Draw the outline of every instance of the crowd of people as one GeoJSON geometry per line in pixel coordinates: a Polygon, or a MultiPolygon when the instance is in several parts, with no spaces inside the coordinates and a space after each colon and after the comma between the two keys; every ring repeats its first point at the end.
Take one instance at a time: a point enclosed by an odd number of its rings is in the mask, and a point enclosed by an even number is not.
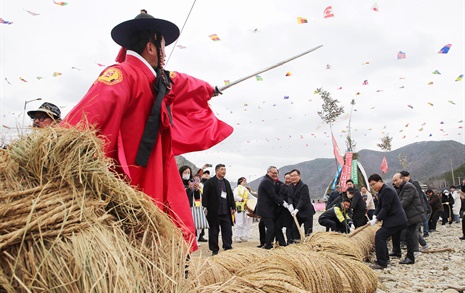
{"type": "MultiPolygon", "coordinates": [[[[253,218],[259,218],[260,248],[268,249],[293,244],[312,233],[315,209],[311,201],[308,187],[301,179],[301,171],[294,169],[284,175],[284,182],[280,181],[278,167],[270,166],[266,171],[256,193],[249,188],[245,177],[240,177],[234,190],[226,177],[226,168],[224,164],[215,165],[213,177],[206,165],[196,172],[187,166],[176,167],[174,155],[210,148],[232,133],[230,126],[216,118],[207,103],[210,98],[221,93],[209,84],[188,75],[164,70],[165,48],[179,37],[179,29],[173,23],[153,17],[143,10],[136,18],[117,25],[112,31],[112,39],[122,47],[117,59],[119,63],[104,70],[83,98],[62,121],[61,112],[56,105],[46,102],[37,109],[28,112],[36,129],[60,125],[65,127],[76,126],[95,129],[103,140],[106,155],[117,163],[117,172],[125,176],[131,184],[147,193],[161,209],[168,214],[183,232],[186,240],[195,251],[199,242],[207,242],[213,256],[219,253],[219,234],[223,250],[232,249],[233,242],[249,241],[253,218]],[[211,133],[210,137],[190,135],[199,125],[203,125],[202,132],[211,133]],[[200,111],[193,115],[189,114],[195,100],[200,111]],[[208,229],[208,241],[204,236],[208,229]],[[186,198],[178,197],[185,192],[186,198]]],[[[400,264],[413,264],[420,250],[429,248],[424,238],[437,231],[437,222],[444,226],[462,222],[463,235],[460,240],[465,240],[465,180],[458,190],[454,187],[438,192],[428,189],[425,194],[417,181],[413,181],[406,170],[392,176],[393,186],[386,185],[377,173],[368,178],[369,186],[357,186],[350,179],[335,188],[328,198],[325,211],[318,217],[318,223],[330,231],[349,233],[357,228],[382,222],[382,227],[376,232],[375,243],[377,261],[373,269],[387,268],[389,257],[402,257],[402,241],[406,246],[406,255],[400,264]],[[392,237],[392,251],[388,250],[387,239],[392,237]]]]}
{"type": "MultiPolygon", "coordinates": [[[[402,247],[406,248],[405,258],[399,264],[415,264],[415,257],[430,246],[425,239],[432,233],[436,232],[437,222],[444,226],[459,223],[464,216],[465,204],[465,181],[457,191],[453,185],[450,189],[435,193],[431,188],[424,193],[418,181],[411,180],[409,172],[403,171],[394,174],[391,185],[386,185],[378,174],[374,174],[368,179],[370,187],[362,186],[360,191],[351,179],[347,180],[345,192],[339,184],[327,198],[326,207],[317,220],[320,225],[326,227],[326,231],[349,233],[362,226],[375,224],[382,221],[382,225],[375,237],[377,259],[373,268],[380,269],[387,267],[390,257],[402,258],[402,247]],[[387,241],[392,238],[392,250],[387,249],[387,241]]],[[[269,167],[259,185],[257,193],[253,192],[247,185],[246,177],[240,177],[237,181],[237,186],[233,189],[225,178],[226,168],[221,164],[215,167],[216,177],[205,182],[209,187],[203,187],[202,202],[206,212],[209,225],[209,247],[214,256],[219,252],[218,237],[220,229],[224,251],[231,249],[233,242],[246,242],[251,239],[252,223],[254,219],[259,218],[258,226],[260,243],[259,248],[270,249],[276,246],[285,246],[300,241],[301,233],[307,236],[312,233],[315,209],[311,201],[308,186],[302,182],[300,171],[295,169],[283,174],[284,182],[279,180],[279,170],[274,166],[269,167]],[[257,201],[252,210],[247,207],[249,201],[257,201]]],[[[186,189],[190,203],[195,197],[196,183],[186,189]]],[[[462,229],[464,234],[460,239],[465,241],[465,225],[462,219],[462,229]]],[[[188,169],[184,166],[180,168],[180,176],[182,171],[188,169]]]]}

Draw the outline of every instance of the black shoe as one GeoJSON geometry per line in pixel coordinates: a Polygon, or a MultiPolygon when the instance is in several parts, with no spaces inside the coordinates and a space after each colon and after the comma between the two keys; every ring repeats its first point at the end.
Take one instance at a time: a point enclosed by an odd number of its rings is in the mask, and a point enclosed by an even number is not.
{"type": "Polygon", "coordinates": [[[269,250],[273,248],[273,245],[269,244],[271,245],[265,245],[261,248],[269,250]]]}
{"type": "Polygon", "coordinates": [[[423,237],[428,237],[429,235],[429,233],[425,233],[424,232],[423,237]]]}
{"type": "Polygon", "coordinates": [[[458,238],[461,240],[465,240],[465,235],[461,237],[458,238]]]}
{"type": "Polygon", "coordinates": [[[218,255],[218,251],[213,251],[212,254],[212,256],[218,255]]]}
{"type": "Polygon", "coordinates": [[[202,237],[201,237],[197,240],[200,242],[208,242],[208,240],[202,237]]]}
{"type": "Polygon", "coordinates": [[[369,265],[369,267],[375,270],[382,270],[388,267],[386,266],[382,266],[378,264],[373,264],[369,265]]]}
{"type": "Polygon", "coordinates": [[[402,254],[401,256],[401,253],[397,252],[390,252],[389,255],[390,257],[394,257],[401,258],[402,254]]]}
{"type": "Polygon", "coordinates": [[[410,258],[405,258],[404,260],[399,262],[399,264],[414,264],[414,260],[408,259],[410,258]]]}
{"type": "Polygon", "coordinates": [[[257,248],[261,248],[265,245],[263,244],[261,244],[257,246],[257,248]]]}

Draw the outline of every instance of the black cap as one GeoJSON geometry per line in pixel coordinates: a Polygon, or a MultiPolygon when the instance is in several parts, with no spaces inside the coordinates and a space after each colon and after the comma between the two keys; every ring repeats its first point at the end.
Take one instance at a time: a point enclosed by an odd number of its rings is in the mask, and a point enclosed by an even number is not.
{"type": "Polygon", "coordinates": [[[27,112],[28,116],[30,116],[33,120],[36,115],[36,114],[40,112],[45,113],[51,118],[57,120],[55,119],[60,119],[61,113],[60,108],[55,105],[51,103],[45,102],[36,110],[32,110],[27,112]]]}

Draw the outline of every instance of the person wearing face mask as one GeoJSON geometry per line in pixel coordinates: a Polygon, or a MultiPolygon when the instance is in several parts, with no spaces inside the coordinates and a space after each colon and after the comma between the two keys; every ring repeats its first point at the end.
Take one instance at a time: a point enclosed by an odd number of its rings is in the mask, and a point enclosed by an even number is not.
{"type": "Polygon", "coordinates": [[[363,199],[359,190],[354,187],[353,182],[348,182],[347,186],[349,186],[347,189],[347,197],[351,200],[352,218],[355,228],[361,227],[367,223],[366,214],[366,203],[363,199]]]}
{"type": "Polygon", "coordinates": [[[192,208],[194,203],[194,200],[200,200],[200,195],[199,182],[194,182],[191,169],[189,166],[184,165],[179,168],[179,172],[181,176],[184,187],[186,191],[186,192],[190,207],[192,208]]]}

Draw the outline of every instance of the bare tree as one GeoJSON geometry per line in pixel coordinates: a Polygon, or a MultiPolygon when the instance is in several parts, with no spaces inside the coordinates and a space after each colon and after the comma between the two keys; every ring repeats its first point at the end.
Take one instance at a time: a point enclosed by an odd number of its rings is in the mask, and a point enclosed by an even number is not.
{"type": "Polygon", "coordinates": [[[387,151],[385,152],[391,151],[392,143],[392,141],[393,137],[389,137],[389,134],[387,134],[381,138],[381,143],[378,143],[377,146],[383,151],[387,151]]]}
{"type": "Polygon", "coordinates": [[[399,162],[403,169],[408,169],[408,167],[413,163],[409,162],[408,157],[406,153],[402,153],[398,155],[399,162]]]}

